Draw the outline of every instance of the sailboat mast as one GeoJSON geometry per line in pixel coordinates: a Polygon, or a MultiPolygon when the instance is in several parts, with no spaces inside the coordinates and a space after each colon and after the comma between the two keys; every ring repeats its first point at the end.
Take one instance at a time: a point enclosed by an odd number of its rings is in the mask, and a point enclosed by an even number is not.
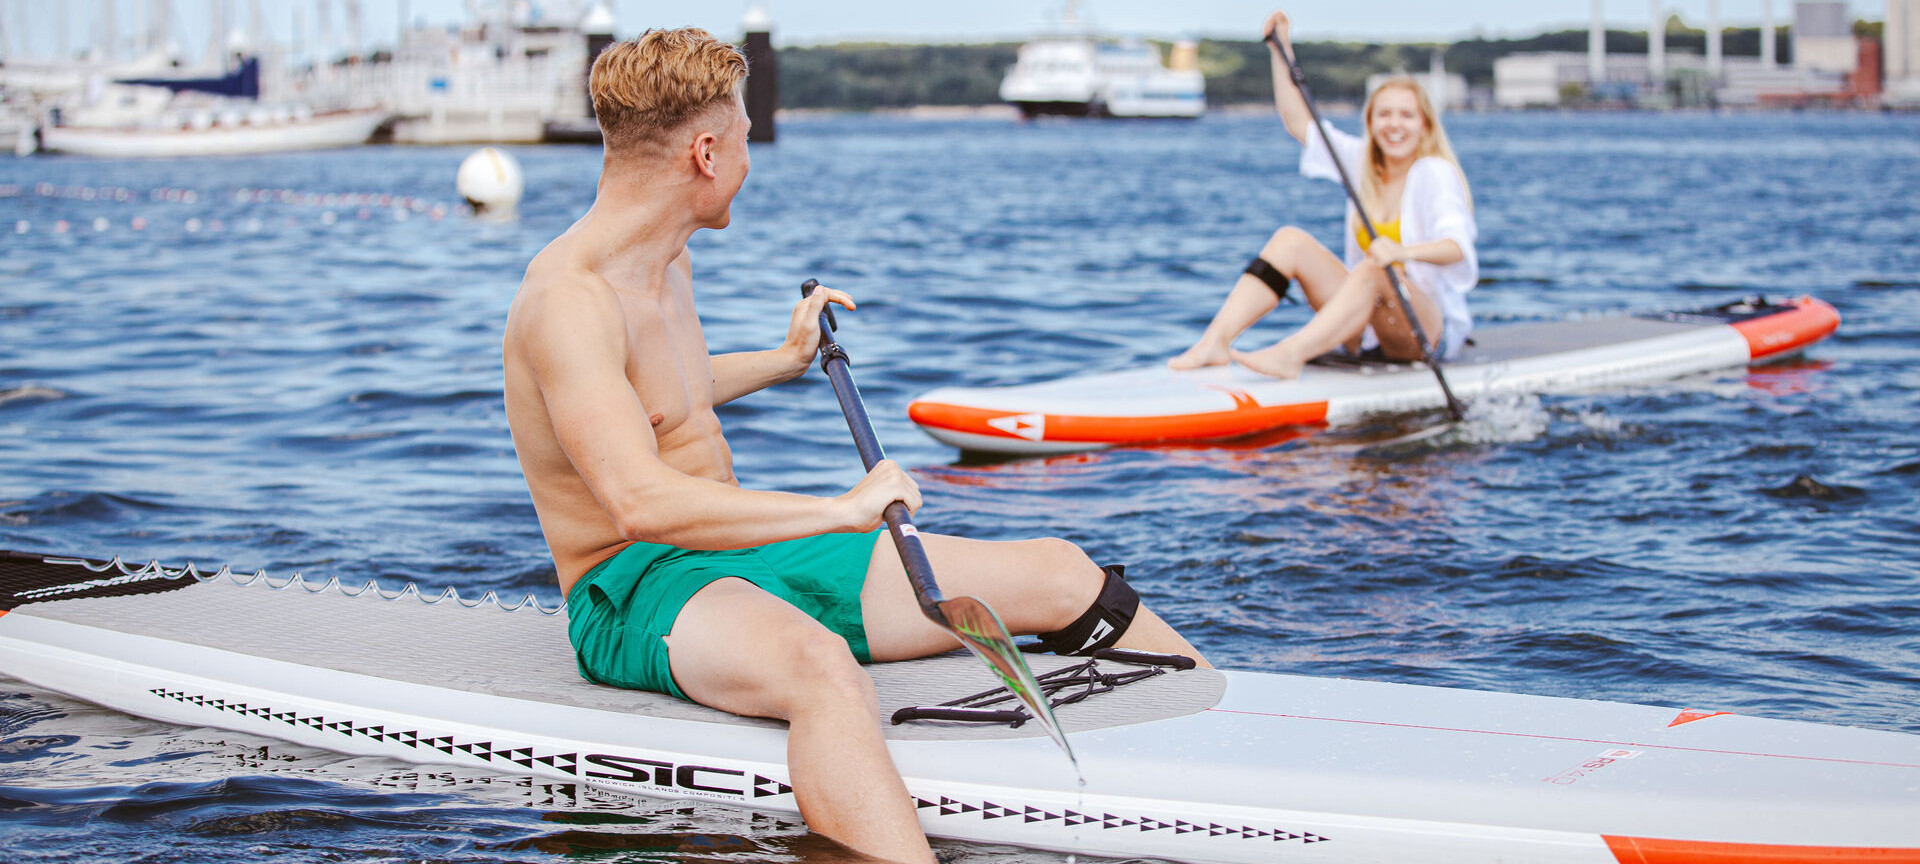
{"type": "Polygon", "coordinates": [[[205,63],[223,73],[227,67],[226,45],[227,37],[227,0],[210,0],[210,36],[205,53],[205,63]]]}
{"type": "Polygon", "coordinates": [[[101,0],[98,15],[94,23],[94,30],[90,52],[101,62],[110,62],[116,59],[116,44],[118,37],[118,23],[116,19],[117,4],[112,0],[101,0]]]}

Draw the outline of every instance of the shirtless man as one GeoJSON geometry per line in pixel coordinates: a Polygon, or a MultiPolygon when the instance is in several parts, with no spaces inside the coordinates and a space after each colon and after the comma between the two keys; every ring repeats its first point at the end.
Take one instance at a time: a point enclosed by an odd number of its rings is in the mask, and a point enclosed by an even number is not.
{"type": "MultiPolygon", "coordinates": [[[[739,488],[714,406],[804,374],[818,345],[817,316],[827,301],[855,308],[847,294],[820,288],[794,308],[785,341],[773,350],[709,356],[695,305],[687,243],[695,230],[728,226],[730,202],[748,174],[747,120],[739,90],[748,69],[738,50],[697,29],[654,31],[607,48],[594,62],[590,87],[606,145],[603,172],[591,210],[532,260],[509,315],[504,343],[505,399],[513,440],[569,606],[570,632],[583,676],[601,683],[663,692],[737,714],[777,718],[789,723],[788,765],[798,807],[812,829],[863,853],[901,862],[934,861],[882,735],[873,687],[860,662],[909,659],[952,650],[957,641],[921,616],[892,542],[879,528],[883,507],[897,499],[916,509],[922,499],[914,481],[892,461],[882,462],[846,494],[825,498],[739,488]]],[[[1124,581],[1063,540],[988,542],[922,534],[947,594],[979,596],[999,610],[1014,634],[1035,634],[1070,651],[1117,646],[1200,657],[1180,636],[1139,603],[1124,581]]]]}

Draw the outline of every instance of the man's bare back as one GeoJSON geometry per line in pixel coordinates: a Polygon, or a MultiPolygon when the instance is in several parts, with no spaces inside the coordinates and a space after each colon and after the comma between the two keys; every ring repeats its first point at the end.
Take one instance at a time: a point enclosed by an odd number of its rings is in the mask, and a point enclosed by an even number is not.
{"type": "Polygon", "coordinates": [[[634,441],[636,447],[651,443],[658,458],[669,467],[689,476],[735,485],[730,453],[712,404],[713,376],[703,333],[693,304],[689,256],[683,252],[661,272],[594,272],[589,245],[569,231],[535,257],[510,313],[505,343],[506,401],[512,435],[564,589],[590,568],[628,544],[563,449],[539,385],[517,347],[558,317],[570,322],[598,322],[618,328],[620,355],[604,358],[609,365],[617,363],[640,405],[646,409],[652,442],[634,441]]]}

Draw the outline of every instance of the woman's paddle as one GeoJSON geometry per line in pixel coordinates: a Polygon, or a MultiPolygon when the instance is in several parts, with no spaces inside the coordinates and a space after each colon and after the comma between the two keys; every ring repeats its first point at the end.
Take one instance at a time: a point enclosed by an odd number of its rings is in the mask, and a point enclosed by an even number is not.
{"type": "MultiPolygon", "coordinates": [[[[961,643],[988,664],[1011,692],[1017,695],[1078,770],[1077,761],[1052,712],[1050,702],[1002,622],[986,603],[974,597],[945,598],[938,586],[922,542],[904,503],[896,501],[886,506],[883,515],[915,593],[922,613],[931,621],[952,633],[961,643]]],[[[885,457],[859,393],[851,377],[848,356],[834,338],[835,323],[829,306],[820,312],[820,353],[822,369],[827,373],[866,469],[870,470],[885,457]]],[[[807,296],[820,284],[811,278],[801,286],[802,297],[807,296]]]]}
{"type": "MultiPolygon", "coordinates": [[[[1275,33],[1269,32],[1265,38],[1281,55],[1288,67],[1291,79],[1305,102],[1313,122],[1325,142],[1342,184],[1370,241],[1379,237],[1352,184],[1339,154],[1333,151],[1331,141],[1300,67],[1275,33]]],[[[1394,268],[1390,266],[1385,271],[1400,306],[1422,348],[1424,362],[1429,366],[1438,382],[1446,402],[1446,409],[1456,423],[1464,418],[1464,406],[1455,396],[1440,367],[1435,346],[1431,345],[1394,268]]]]}

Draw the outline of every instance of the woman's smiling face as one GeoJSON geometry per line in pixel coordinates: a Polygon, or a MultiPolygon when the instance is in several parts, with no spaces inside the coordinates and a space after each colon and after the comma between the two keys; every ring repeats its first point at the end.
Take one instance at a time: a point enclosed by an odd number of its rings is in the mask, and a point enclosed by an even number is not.
{"type": "Polygon", "coordinates": [[[1416,153],[1427,134],[1426,124],[1414,93],[1404,87],[1385,87],[1374,96],[1368,121],[1374,142],[1389,159],[1397,161],[1410,158],[1416,153]]]}

